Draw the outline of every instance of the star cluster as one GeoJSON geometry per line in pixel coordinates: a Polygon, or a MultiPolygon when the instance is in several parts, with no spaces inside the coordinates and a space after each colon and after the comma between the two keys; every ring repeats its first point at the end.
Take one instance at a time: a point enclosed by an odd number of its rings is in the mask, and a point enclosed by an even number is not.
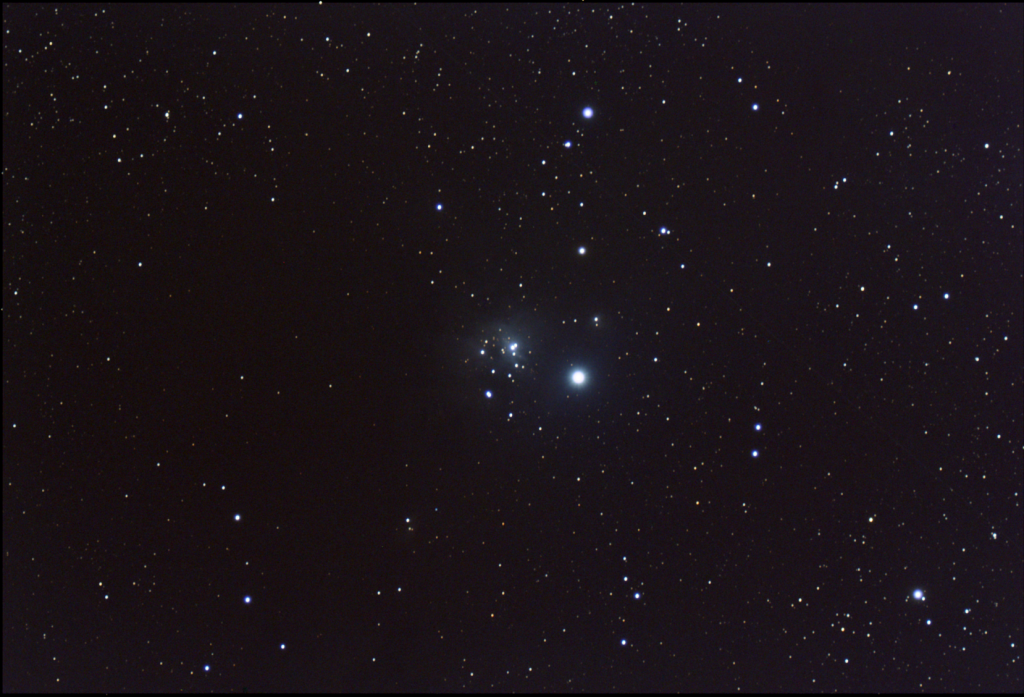
{"type": "Polygon", "coordinates": [[[102,691],[1017,692],[1024,688],[1022,461],[1024,93],[1021,6],[892,8],[588,7],[247,6],[243,7],[9,6],[4,11],[4,691],[102,691]]]}

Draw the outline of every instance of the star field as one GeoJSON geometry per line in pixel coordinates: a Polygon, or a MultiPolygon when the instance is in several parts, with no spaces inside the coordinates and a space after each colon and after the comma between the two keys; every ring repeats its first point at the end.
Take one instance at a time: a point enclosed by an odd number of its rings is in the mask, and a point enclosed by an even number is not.
{"type": "Polygon", "coordinates": [[[11,5],[4,10],[4,691],[335,691],[1014,692],[1023,690],[1024,260],[1024,17],[1020,6],[784,7],[33,6],[11,5]]]}

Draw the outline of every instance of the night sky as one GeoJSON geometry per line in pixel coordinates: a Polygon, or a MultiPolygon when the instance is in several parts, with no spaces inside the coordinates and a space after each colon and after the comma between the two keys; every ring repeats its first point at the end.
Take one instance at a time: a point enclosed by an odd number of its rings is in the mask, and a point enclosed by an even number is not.
{"type": "Polygon", "coordinates": [[[1021,7],[293,6],[272,7],[3,7],[3,690],[128,691],[1019,691],[1024,688],[1024,340],[1024,12],[1021,7]]]}

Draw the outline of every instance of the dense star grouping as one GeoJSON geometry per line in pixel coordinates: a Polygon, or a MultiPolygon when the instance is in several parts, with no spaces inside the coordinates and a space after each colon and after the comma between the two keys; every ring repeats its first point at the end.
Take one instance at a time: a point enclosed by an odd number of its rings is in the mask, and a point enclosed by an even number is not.
{"type": "Polygon", "coordinates": [[[4,690],[1021,691],[1022,685],[1022,182],[1022,8],[470,7],[10,7],[4,13],[4,690]]]}

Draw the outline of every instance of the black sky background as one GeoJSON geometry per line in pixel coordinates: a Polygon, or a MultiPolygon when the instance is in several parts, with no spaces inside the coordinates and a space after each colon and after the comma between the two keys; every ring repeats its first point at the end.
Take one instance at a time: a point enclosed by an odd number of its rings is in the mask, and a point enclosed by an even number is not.
{"type": "Polygon", "coordinates": [[[1023,686],[1022,505],[1024,22],[1020,6],[780,7],[740,6],[4,6],[3,135],[4,691],[1021,691],[1023,686]]]}

